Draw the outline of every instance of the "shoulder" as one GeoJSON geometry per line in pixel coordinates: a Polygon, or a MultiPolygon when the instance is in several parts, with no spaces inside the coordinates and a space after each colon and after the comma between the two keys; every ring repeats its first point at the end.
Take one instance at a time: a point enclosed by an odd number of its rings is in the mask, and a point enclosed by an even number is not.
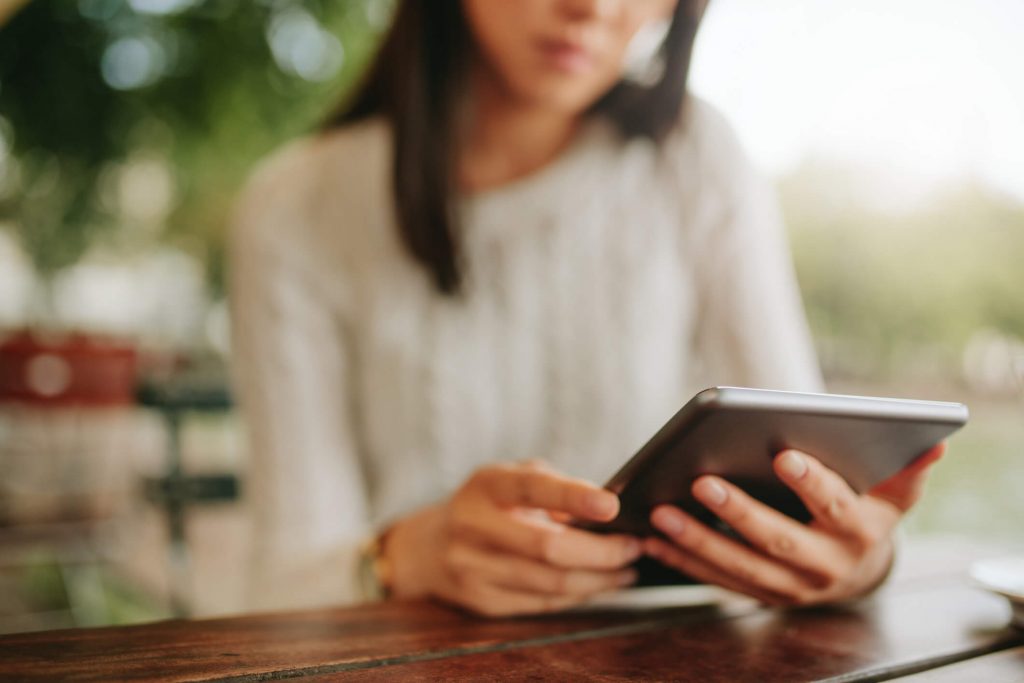
{"type": "Polygon", "coordinates": [[[739,235],[762,229],[779,220],[777,201],[772,183],[755,166],[730,122],[715,106],[695,96],[689,96],[679,124],[666,141],[664,152],[670,172],[668,177],[690,217],[690,233],[698,238],[725,239],[732,234],[739,235]]]}
{"type": "Polygon", "coordinates": [[[236,250],[240,244],[260,245],[264,248],[294,250],[306,248],[316,250],[321,247],[325,236],[336,238],[345,231],[338,230],[335,219],[340,213],[355,217],[371,209],[366,202],[382,193],[386,182],[390,143],[387,128],[383,121],[373,119],[292,141],[275,151],[259,163],[246,182],[235,203],[230,230],[230,239],[236,250]]]}
{"type": "Polygon", "coordinates": [[[720,248],[733,248],[737,245],[753,246],[781,234],[781,215],[773,184],[754,165],[732,125],[715,106],[699,98],[689,95],[679,123],[666,140],[662,148],[664,181],[674,196],[690,251],[700,253],[720,248]]]}
{"type": "Polygon", "coordinates": [[[733,126],[719,109],[705,100],[693,95],[688,95],[678,124],[666,142],[666,150],[685,178],[699,177],[704,190],[725,195],[735,195],[752,182],[757,182],[758,175],[733,126]]]}
{"type": "Polygon", "coordinates": [[[738,151],[740,146],[738,138],[732,125],[718,107],[700,97],[691,94],[687,96],[682,112],[680,124],[680,132],[691,137],[700,144],[709,144],[723,146],[733,151],[738,151]]]}

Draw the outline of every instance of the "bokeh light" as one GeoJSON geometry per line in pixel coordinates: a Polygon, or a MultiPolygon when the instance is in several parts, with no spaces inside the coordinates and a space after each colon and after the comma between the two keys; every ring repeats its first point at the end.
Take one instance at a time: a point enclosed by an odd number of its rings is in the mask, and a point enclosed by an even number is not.
{"type": "Polygon", "coordinates": [[[108,85],[117,90],[130,90],[147,86],[156,82],[168,66],[166,53],[162,45],[150,36],[120,38],[111,43],[103,53],[101,65],[103,78],[108,85]]]}
{"type": "Polygon", "coordinates": [[[345,53],[341,43],[334,35],[324,29],[310,13],[298,7],[288,7],[275,15],[270,22],[267,33],[267,39],[272,49],[275,60],[281,69],[310,81],[325,81],[335,76],[343,66],[345,53]]]}

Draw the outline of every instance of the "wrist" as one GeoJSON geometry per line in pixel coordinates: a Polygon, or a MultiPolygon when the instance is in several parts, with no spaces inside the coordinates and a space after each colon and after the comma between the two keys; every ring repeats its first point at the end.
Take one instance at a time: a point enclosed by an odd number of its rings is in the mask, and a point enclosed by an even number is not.
{"type": "Polygon", "coordinates": [[[420,598],[429,596],[432,592],[432,578],[435,573],[434,564],[431,560],[440,547],[438,531],[440,527],[440,507],[432,506],[419,511],[397,522],[392,526],[386,543],[382,548],[382,558],[390,570],[390,593],[392,597],[407,598],[420,598]]]}

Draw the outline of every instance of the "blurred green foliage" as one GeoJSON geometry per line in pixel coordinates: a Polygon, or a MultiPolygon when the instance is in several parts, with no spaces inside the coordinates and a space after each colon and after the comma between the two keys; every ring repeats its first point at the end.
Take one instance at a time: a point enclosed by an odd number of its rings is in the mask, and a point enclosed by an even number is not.
{"type": "Polygon", "coordinates": [[[140,153],[165,161],[173,177],[174,203],[161,238],[187,248],[208,266],[213,287],[220,285],[222,231],[235,191],[253,162],[284,140],[311,129],[357,77],[373,49],[390,3],[377,0],[207,0],[51,0],[29,3],[0,30],[0,132],[10,154],[0,193],[0,218],[9,224],[44,278],[75,261],[97,240],[115,241],[120,229],[130,230],[104,193],[116,164],[140,153]]]}
{"type": "Polygon", "coordinates": [[[15,594],[15,608],[5,613],[0,609],[0,632],[14,624],[17,631],[112,624],[140,623],[171,617],[167,607],[152,595],[111,566],[96,564],[70,562],[54,553],[41,550],[33,552],[13,567],[5,567],[7,574],[13,573],[15,594]],[[4,617],[14,620],[5,623],[4,617]]]}
{"type": "Polygon", "coordinates": [[[19,591],[25,599],[29,601],[35,611],[51,611],[63,608],[68,602],[66,588],[59,565],[50,558],[46,557],[33,557],[25,564],[20,579],[22,584],[19,591]]]}
{"type": "Polygon", "coordinates": [[[978,331],[987,330],[1024,340],[1024,204],[979,185],[964,185],[903,208],[875,207],[858,193],[848,171],[809,164],[782,181],[781,193],[807,313],[827,371],[833,377],[876,379],[896,376],[949,380],[959,375],[964,347],[978,331]]]}

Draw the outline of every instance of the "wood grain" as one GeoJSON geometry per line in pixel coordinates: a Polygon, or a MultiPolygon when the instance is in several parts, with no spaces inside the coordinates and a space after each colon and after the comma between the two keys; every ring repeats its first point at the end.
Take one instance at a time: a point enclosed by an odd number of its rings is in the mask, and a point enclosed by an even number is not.
{"type": "Polygon", "coordinates": [[[609,681],[627,680],[780,681],[823,679],[835,681],[874,681],[914,675],[920,680],[1012,680],[1021,663],[1024,633],[1010,629],[1007,602],[967,585],[959,570],[933,571],[926,574],[902,574],[871,599],[843,607],[796,610],[766,610],[748,604],[557,615],[542,618],[487,620],[427,602],[390,602],[349,608],[195,621],[172,621],[133,627],[67,630],[0,637],[0,680],[224,680],[245,681],[302,678],[317,680],[430,680],[452,678],[487,680],[571,679],[609,681]]]}
{"type": "Polygon", "coordinates": [[[703,622],[719,614],[714,606],[624,613],[565,614],[539,618],[497,620],[480,618],[428,602],[393,602],[340,609],[192,621],[178,620],[139,626],[55,631],[0,637],[0,680],[185,680],[272,675],[375,666],[391,661],[485,650],[509,643],[541,641],[550,638],[578,638],[654,627],[666,620],[703,622]]]}
{"type": "Polygon", "coordinates": [[[539,679],[613,681],[635,680],[712,681],[788,681],[809,680],[860,681],[883,680],[930,665],[936,666],[1024,643],[1024,634],[1008,629],[1008,612],[1002,600],[948,580],[944,585],[934,582],[921,589],[886,593],[857,607],[791,611],[769,610],[729,619],[700,623],[670,624],[641,633],[511,649],[395,665],[382,669],[332,672],[331,680],[397,680],[420,681],[450,679],[497,680],[535,680],[539,679]]]}

